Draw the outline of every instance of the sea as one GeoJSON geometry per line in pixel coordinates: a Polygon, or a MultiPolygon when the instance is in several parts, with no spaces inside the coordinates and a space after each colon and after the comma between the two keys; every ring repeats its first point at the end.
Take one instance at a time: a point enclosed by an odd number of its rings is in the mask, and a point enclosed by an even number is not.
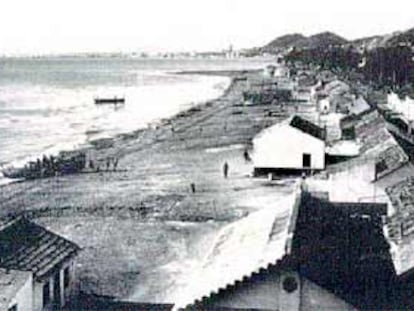
{"type": "MultiPolygon", "coordinates": [[[[98,138],[110,137],[145,127],[150,123],[173,115],[198,103],[219,97],[231,82],[228,77],[204,75],[180,75],[175,73],[183,71],[234,70],[263,68],[272,59],[260,58],[232,59],[166,59],[111,57],[94,58],[78,57],[43,57],[41,58],[0,58],[0,168],[23,165],[28,161],[46,155],[55,154],[63,150],[72,150],[98,138]],[[125,97],[125,104],[116,108],[112,105],[94,105],[94,99],[101,97],[125,97]]],[[[0,184],[11,182],[0,174],[0,184]]]]}

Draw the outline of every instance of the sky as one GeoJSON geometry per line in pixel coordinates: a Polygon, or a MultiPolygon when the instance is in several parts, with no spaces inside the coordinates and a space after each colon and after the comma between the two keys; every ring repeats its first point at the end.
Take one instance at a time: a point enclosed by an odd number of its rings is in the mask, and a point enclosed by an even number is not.
{"type": "Polygon", "coordinates": [[[298,32],[308,35],[328,30],[350,39],[376,34],[382,34],[414,27],[414,2],[410,0],[376,1],[358,0],[335,1],[317,0],[278,0],[113,0],[0,0],[0,55],[21,54],[39,54],[85,52],[200,51],[225,49],[231,44],[236,48],[246,48],[263,45],[276,37],[287,33],[298,32]]]}

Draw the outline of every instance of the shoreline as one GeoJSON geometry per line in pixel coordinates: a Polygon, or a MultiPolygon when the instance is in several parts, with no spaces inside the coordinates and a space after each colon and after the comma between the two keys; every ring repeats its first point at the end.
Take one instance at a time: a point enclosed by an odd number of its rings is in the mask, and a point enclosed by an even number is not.
{"type": "Polygon", "coordinates": [[[193,70],[171,72],[174,74],[181,75],[195,75],[216,76],[220,76],[229,77],[233,78],[239,76],[237,75],[253,74],[257,74],[263,70],[261,69],[248,69],[244,70],[193,70]]]}
{"type": "MultiPolygon", "coordinates": [[[[173,122],[183,114],[187,114],[196,108],[205,108],[211,102],[217,101],[227,93],[232,86],[234,77],[234,75],[243,71],[235,70],[230,71],[226,70],[221,71],[217,70],[206,70],[204,71],[189,71],[171,72],[172,74],[183,75],[197,75],[208,76],[225,77],[229,80],[226,88],[224,88],[218,96],[214,98],[194,103],[188,103],[184,105],[177,112],[170,116],[157,118],[136,129],[115,134],[108,137],[97,138],[87,141],[85,141],[68,149],[63,149],[51,154],[45,153],[43,154],[56,156],[62,153],[69,154],[75,154],[81,152],[86,152],[89,156],[100,150],[113,147],[115,143],[124,142],[130,140],[138,139],[142,136],[154,134],[163,127],[167,127],[172,122],[173,122]]],[[[0,172],[0,180],[4,180],[0,184],[0,189],[12,183],[21,183],[27,181],[27,179],[12,179],[4,176],[0,172]]],[[[25,161],[26,164],[40,158],[40,154],[38,157],[34,156],[26,157],[30,160],[25,161]]],[[[92,156],[91,160],[99,160],[99,156],[92,156]]],[[[154,143],[157,138],[155,136],[153,142],[148,142],[148,144],[154,143]]],[[[3,166],[4,168],[16,166],[10,165],[8,166],[3,166]]],[[[81,174],[82,172],[76,173],[81,174]]],[[[20,166],[15,167],[19,168],[20,166]]]]}

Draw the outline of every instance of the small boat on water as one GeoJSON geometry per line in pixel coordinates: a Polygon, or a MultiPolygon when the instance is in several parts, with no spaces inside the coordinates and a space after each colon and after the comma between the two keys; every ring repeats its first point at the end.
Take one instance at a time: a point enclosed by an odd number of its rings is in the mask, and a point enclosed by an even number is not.
{"type": "Polygon", "coordinates": [[[117,98],[119,97],[114,97],[110,98],[95,98],[94,101],[96,105],[112,104],[115,105],[121,104],[125,104],[125,98],[123,97],[117,98]]]}

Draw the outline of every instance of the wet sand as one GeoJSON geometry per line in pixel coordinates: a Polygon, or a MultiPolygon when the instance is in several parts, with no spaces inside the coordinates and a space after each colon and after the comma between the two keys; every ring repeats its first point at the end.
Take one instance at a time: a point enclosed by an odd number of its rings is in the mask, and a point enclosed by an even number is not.
{"type": "Polygon", "coordinates": [[[183,112],[148,129],[118,136],[114,139],[98,142],[88,152],[88,158],[104,163],[107,157],[119,157],[118,171],[81,174],[29,181],[7,185],[0,188],[0,215],[23,213],[39,223],[79,244],[82,249],[78,259],[78,274],[83,291],[146,302],[171,302],[170,293],[177,275],[184,273],[210,249],[213,238],[222,227],[251,213],[270,206],[291,189],[259,179],[251,179],[252,165],[244,160],[242,151],[251,149],[251,140],[262,129],[280,121],[294,111],[295,107],[287,105],[287,111],[281,112],[278,105],[254,106],[242,106],[242,92],[261,80],[259,73],[248,73],[249,81],[235,80],[222,97],[183,112]],[[224,179],[222,169],[225,160],[230,164],[229,177],[224,179]],[[190,183],[195,184],[195,194],[191,190],[190,183]]]}

